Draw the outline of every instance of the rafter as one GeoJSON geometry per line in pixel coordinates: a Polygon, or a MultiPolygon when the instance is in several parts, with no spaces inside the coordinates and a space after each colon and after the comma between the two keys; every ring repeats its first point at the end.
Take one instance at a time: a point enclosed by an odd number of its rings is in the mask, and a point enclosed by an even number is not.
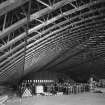
{"type": "Polygon", "coordinates": [[[31,48],[30,47],[30,49],[31,49],[31,48]]]}
{"type": "MultiPolygon", "coordinates": [[[[4,56],[0,57],[3,58],[3,57],[4,56]]],[[[13,50],[14,51],[16,48],[13,50]]],[[[66,26],[65,28],[67,28],[66,26]]],[[[69,26],[68,25],[68,27],[69,27],[69,26]]],[[[61,28],[61,30],[62,30],[62,29],[61,28]]],[[[21,45],[21,44],[20,43],[20,45],[21,45]]],[[[32,43],[32,45],[33,45],[33,44],[32,43]]],[[[31,51],[31,48],[30,49],[31,51]]],[[[9,54],[9,53],[8,52],[8,54],[9,54]]]]}
{"type": "Polygon", "coordinates": [[[1,66],[5,63],[6,63],[5,65],[6,66],[4,66],[0,68],[0,70],[2,70],[7,67],[12,63],[13,65],[14,61],[15,61],[22,56],[24,56],[24,52],[23,54],[24,51],[24,48],[20,50],[13,55],[8,59],[7,59],[1,63],[0,62],[0,66],[1,66]],[[21,54],[18,56],[16,55],[21,54]],[[9,62],[7,63],[6,62],[9,62]]]}
{"type": "Polygon", "coordinates": [[[5,73],[10,72],[9,70],[11,70],[11,68],[15,68],[14,71],[16,72],[16,68],[15,67],[18,62],[19,64],[20,60],[23,61],[23,57],[22,57],[16,61],[13,62],[16,62],[10,65],[6,68],[4,69],[0,72],[0,76],[6,75],[3,73],[7,72],[5,73]]]}
{"type": "MultiPolygon", "coordinates": [[[[44,37],[40,39],[29,45],[27,46],[32,46],[33,44],[38,42],[43,39],[51,35],[52,34],[54,34],[63,30],[66,29],[66,28],[72,26],[70,25],[75,25],[75,24],[83,22],[84,20],[82,20],[81,21],[75,22],[71,24],[61,28],[62,29],[59,29],[53,32],[48,35],[47,35],[44,37]]],[[[86,19],[85,20],[86,20],[93,19],[95,17],[95,18],[100,16],[94,16],[86,19]]]]}
{"type": "MultiPolygon", "coordinates": [[[[35,30],[37,30],[43,27],[44,26],[49,24],[53,22],[62,17],[66,15],[70,15],[69,14],[74,12],[76,10],[74,9],[69,11],[68,11],[64,13],[61,15],[59,15],[41,24],[29,30],[29,34],[33,33],[31,32],[36,32],[34,31],[38,32],[39,34],[39,32],[35,30]]],[[[16,38],[12,41],[8,43],[8,46],[14,42],[15,42],[15,40],[22,38],[25,36],[25,33],[22,34],[16,38]],[[9,45],[9,43],[10,43],[10,44],[9,45]]],[[[87,6],[89,6],[87,5],[85,6],[83,6],[79,8],[79,10],[83,9],[87,6]]],[[[77,9],[76,11],[78,11],[77,9]]],[[[42,33],[40,33],[40,34],[41,34],[42,33]]],[[[3,47],[4,47],[4,46],[3,45],[3,47]]],[[[2,47],[1,48],[2,50],[2,47]]]]}
{"type": "MultiPolygon", "coordinates": [[[[52,6],[52,9],[46,8],[39,11],[35,13],[30,16],[30,21],[31,21],[44,15],[45,14],[47,14],[47,12],[51,13],[49,12],[56,10],[58,8],[62,7],[64,5],[68,4],[68,1],[65,2],[65,0],[63,0],[57,3],[52,6]]],[[[17,29],[23,25],[27,22],[27,19],[25,18],[21,20],[10,26],[0,33],[0,38],[1,38],[12,32],[17,29]]],[[[74,1],[76,0],[71,0],[73,1],[70,0],[71,2],[74,1]]]]}
{"type": "MultiPolygon", "coordinates": [[[[62,12],[64,8],[62,6],[76,0],[63,0],[59,2],[58,1],[59,5],[57,3],[52,5],[51,2],[48,6],[44,1],[45,0],[36,0],[47,7],[43,9],[31,15],[32,16],[29,15],[25,18],[5,29],[5,24],[6,22],[4,18],[3,32],[0,33],[0,38],[3,45],[1,46],[0,47],[0,51],[6,51],[0,57],[0,78],[6,78],[3,80],[9,79],[15,72],[15,75],[18,69],[17,64],[18,66],[22,63],[23,68],[19,71],[24,75],[24,73],[31,72],[28,70],[30,66],[31,68],[36,67],[36,70],[38,70],[43,66],[48,67],[46,68],[47,70],[50,68],[60,64],[64,62],[70,58],[75,57],[77,57],[76,61],[77,59],[78,61],[78,54],[79,54],[85,51],[94,47],[94,50],[99,52],[103,54],[105,49],[103,49],[105,46],[104,36],[105,34],[104,28],[105,20],[103,19],[105,16],[103,11],[105,10],[105,9],[102,4],[102,8],[98,6],[98,9],[94,8],[98,5],[94,5],[103,2],[103,0],[92,1],[92,2],[80,4],[81,6],[76,7],[72,5],[75,9],[68,10],[64,10],[66,12],[62,12]],[[19,28],[25,24],[26,27],[26,21],[27,23],[26,32],[24,32],[18,35],[16,34],[13,39],[11,34],[10,33],[15,30],[19,28]],[[62,7],[61,13],[58,14],[60,15],[55,16],[56,14],[51,18],[48,14],[60,7],[62,7]],[[32,20],[39,21],[40,21],[40,24],[30,29],[28,29],[29,27],[29,21],[34,21],[32,20]],[[63,52],[61,51],[69,50],[66,55],[65,53],[64,57],[59,58],[59,53],[55,54],[56,53],[55,49],[59,52],[63,52]],[[51,61],[55,56],[58,57],[51,65],[46,66],[45,65],[51,61]],[[42,54],[42,59],[40,56],[38,61],[39,62],[34,62],[37,57],[42,54]],[[99,46],[100,50],[97,50],[96,48],[99,43],[104,44],[99,46]],[[45,19],[47,15],[48,17],[45,21],[41,21],[44,15],[45,19]],[[43,59],[47,59],[47,63],[42,63],[43,59]],[[53,55],[52,56],[50,51],[54,51],[53,55]],[[45,52],[45,55],[44,57],[42,53],[45,52]],[[51,58],[47,58],[50,54],[51,58]],[[67,40],[70,43],[66,44],[67,40]],[[89,9],[91,5],[92,7],[93,8],[89,9]],[[80,15],[84,17],[81,18],[80,15]],[[53,7],[56,5],[56,8],[53,7]],[[51,8],[50,10],[50,6],[51,4],[51,8]],[[60,51],[58,47],[60,47],[60,51]],[[56,48],[53,50],[51,49],[56,48]],[[34,65],[36,63],[35,67],[34,65]],[[39,18],[42,17],[41,19],[39,18]],[[21,71],[23,70],[24,72],[21,71]]],[[[74,58],[70,64],[74,63],[75,58],[74,58]]],[[[12,1],[15,2],[16,0],[12,1]]],[[[6,19],[6,14],[5,17],[6,19]]]]}
{"type": "Polygon", "coordinates": [[[26,42],[22,42],[22,43],[15,47],[16,48],[11,49],[11,51],[6,53],[0,57],[0,61],[1,61],[6,57],[15,52],[19,49],[23,47],[25,43],[26,42]]]}
{"type": "MultiPolygon", "coordinates": [[[[58,34],[52,37],[48,38],[46,39],[48,40],[44,40],[43,43],[39,43],[38,46],[34,46],[31,48],[27,49],[27,56],[30,56],[31,53],[36,52],[36,50],[40,49],[42,46],[42,49],[44,45],[48,43],[51,43],[51,39],[56,38],[58,38],[56,36],[59,36],[59,38],[61,37],[58,35],[63,34],[61,33],[59,34],[58,34]],[[49,42],[49,40],[50,40],[50,41],[49,42]]],[[[71,35],[71,39],[74,35],[75,40],[76,39],[82,38],[79,36],[82,36],[84,33],[84,35],[89,32],[87,31],[89,30],[86,31],[86,30],[81,33],[80,32],[76,33],[75,32],[73,33],[72,34],[70,32],[69,35],[70,33],[71,35]]],[[[90,26],[90,28],[91,30],[89,31],[93,31],[93,28],[92,30],[90,26]]],[[[97,26],[97,28],[101,27],[99,26],[101,25],[97,26]]],[[[64,32],[65,32],[65,31],[64,30],[64,32]]],[[[65,35],[66,35],[66,34],[65,33],[65,35]]]]}

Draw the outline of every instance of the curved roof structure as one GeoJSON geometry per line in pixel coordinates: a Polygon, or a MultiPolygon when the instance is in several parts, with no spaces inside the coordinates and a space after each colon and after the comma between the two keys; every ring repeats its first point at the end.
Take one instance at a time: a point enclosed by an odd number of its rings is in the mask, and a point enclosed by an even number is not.
{"type": "Polygon", "coordinates": [[[9,82],[13,81],[18,80],[22,77],[30,72],[34,72],[43,70],[47,70],[66,73],[72,72],[77,69],[75,67],[87,64],[88,65],[84,67],[89,67],[89,65],[94,64],[98,58],[99,63],[98,64],[104,67],[105,63],[105,57],[104,59],[105,53],[105,0],[1,0],[0,5],[0,83],[9,82]]]}

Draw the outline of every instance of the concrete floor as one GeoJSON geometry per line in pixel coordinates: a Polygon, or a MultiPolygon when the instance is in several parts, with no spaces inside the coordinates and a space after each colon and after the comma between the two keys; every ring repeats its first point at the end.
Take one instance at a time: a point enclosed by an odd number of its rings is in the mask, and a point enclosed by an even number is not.
{"type": "Polygon", "coordinates": [[[24,98],[22,100],[20,99],[14,99],[10,100],[4,104],[7,105],[105,105],[105,94],[103,93],[81,93],[83,94],[70,95],[66,96],[68,95],[58,96],[36,96],[24,98]]]}

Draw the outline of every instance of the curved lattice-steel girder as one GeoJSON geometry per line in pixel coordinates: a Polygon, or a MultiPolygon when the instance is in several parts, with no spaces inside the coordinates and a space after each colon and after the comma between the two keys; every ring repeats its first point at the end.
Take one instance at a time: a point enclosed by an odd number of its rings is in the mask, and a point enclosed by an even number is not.
{"type": "Polygon", "coordinates": [[[17,0],[13,0],[13,1],[12,3],[7,0],[8,2],[8,6],[4,5],[5,6],[0,8],[0,11],[4,10],[3,11],[0,18],[1,23],[0,28],[1,32],[0,33],[0,81],[2,82],[11,80],[13,78],[18,80],[20,77],[27,73],[31,71],[31,69],[35,69],[35,71],[40,70],[44,67],[44,70],[53,70],[55,67],[55,72],[58,68],[59,69],[63,70],[63,66],[67,68],[69,63],[71,68],[78,64],[79,61],[81,64],[81,60],[82,58],[82,62],[86,62],[90,61],[81,57],[84,57],[80,55],[82,55],[86,56],[86,53],[92,51],[97,55],[103,56],[104,51],[105,35],[105,1],[103,0],[60,0],[55,3],[54,4],[51,0],[49,3],[44,1],[45,0],[31,0],[31,7],[29,7],[29,3],[28,0],[23,1],[19,1],[16,5],[17,0]],[[87,48],[93,50],[86,50],[87,48]],[[9,23],[8,19],[9,17],[10,21],[9,23]],[[13,3],[15,5],[11,6],[12,4],[13,3]],[[100,53],[95,53],[96,51],[100,53]],[[34,5],[36,5],[36,9],[34,5]],[[61,69],[61,65],[63,65],[61,69]]]}

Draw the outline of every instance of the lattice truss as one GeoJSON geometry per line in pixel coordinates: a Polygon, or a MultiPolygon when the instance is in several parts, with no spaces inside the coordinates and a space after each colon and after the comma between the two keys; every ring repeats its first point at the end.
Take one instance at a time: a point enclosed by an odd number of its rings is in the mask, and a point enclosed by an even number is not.
{"type": "Polygon", "coordinates": [[[19,78],[24,74],[22,73],[28,72],[28,70],[31,66],[36,65],[39,69],[43,66],[47,69],[51,68],[64,62],[70,60],[70,63],[71,67],[77,65],[78,63],[87,62],[87,61],[96,59],[99,57],[103,57],[105,54],[105,0],[1,0],[0,5],[0,81],[6,81],[10,79],[15,79],[19,78]],[[42,63],[46,61],[46,63],[42,63]],[[39,65],[40,67],[37,66],[39,65]]]}

